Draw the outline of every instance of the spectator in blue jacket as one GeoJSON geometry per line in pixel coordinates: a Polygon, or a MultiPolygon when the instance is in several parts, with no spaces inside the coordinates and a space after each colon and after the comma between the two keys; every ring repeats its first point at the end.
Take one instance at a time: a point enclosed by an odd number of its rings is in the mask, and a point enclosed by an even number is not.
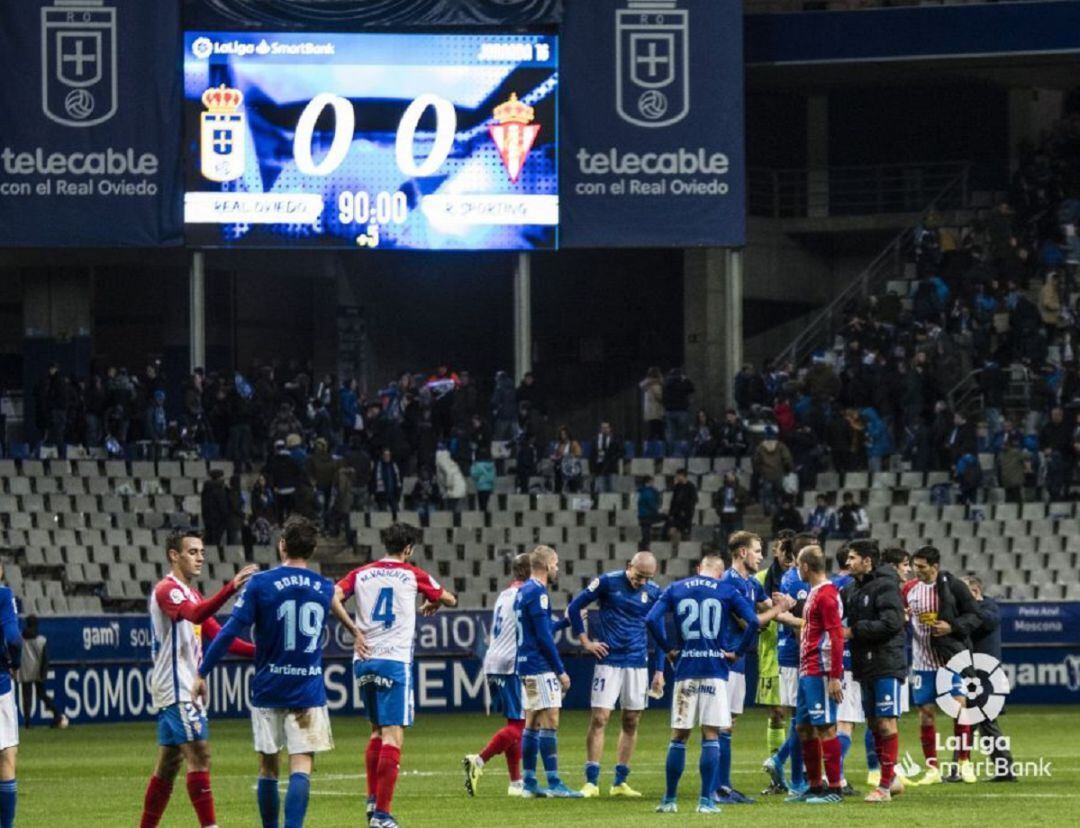
{"type": "Polygon", "coordinates": [[[871,472],[880,472],[884,464],[894,450],[893,441],[890,429],[882,419],[876,409],[868,407],[860,412],[865,425],[867,448],[868,465],[871,472]]]}
{"type": "Polygon", "coordinates": [[[478,504],[480,511],[487,511],[488,504],[495,485],[496,470],[488,447],[481,445],[477,450],[475,459],[470,468],[470,476],[476,488],[478,504]]]}
{"type": "Polygon", "coordinates": [[[653,476],[646,476],[641,479],[637,494],[638,500],[637,504],[638,520],[641,531],[640,549],[648,550],[651,545],[653,525],[663,520],[660,509],[661,500],[659,491],[653,486],[653,476]]]}

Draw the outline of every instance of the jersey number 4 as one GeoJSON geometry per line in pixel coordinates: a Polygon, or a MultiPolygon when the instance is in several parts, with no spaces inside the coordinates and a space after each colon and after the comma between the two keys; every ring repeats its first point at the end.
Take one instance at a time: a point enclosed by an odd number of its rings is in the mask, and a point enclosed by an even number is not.
{"type": "Polygon", "coordinates": [[[384,587],[379,591],[371,616],[373,621],[382,623],[384,629],[389,629],[393,627],[396,617],[394,613],[394,591],[393,587],[384,587]]]}
{"type": "Polygon", "coordinates": [[[309,639],[303,651],[310,654],[315,651],[318,646],[325,616],[325,611],[321,604],[314,602],[306,602],[301,604],[297,613],[297,602],[293,600],[288,600],[279,605],[276,618],[284,622],[284,651],[294,651],[297,647],[297,636],[298,632],[309,639]]]}

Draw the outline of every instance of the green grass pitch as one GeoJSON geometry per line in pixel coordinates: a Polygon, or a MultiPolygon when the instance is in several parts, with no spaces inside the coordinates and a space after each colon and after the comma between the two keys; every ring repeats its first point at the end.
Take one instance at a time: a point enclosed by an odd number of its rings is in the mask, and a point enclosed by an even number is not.
{"type": "MultiPolygon", "coordinates": [[[[667,711],[646,712],[633,766],[632,784],[646,795],[640,800],[608,799],[616,732],[614,721],[609,728],[600,799],[569,801],[509,799],[506,795],[505,762],[498,756],[490,764],[474,800],[464,794],[460,761],[465,752],[477,752],[502,720],[466,714],[423,715],[407,735],[394,811],[404,828],[464,825],[492,828],[522,825],[651,826],[684,819],[740,824],[859,825],[897,824],[905,826],[1080,825],[1080,711],[1075,708],[1013,708],[1002,721],[1017,760],[1048,760],[1052,775],[1011,784],[946,785],[912,790],[888,805],[872,806],[854,799],[837,806],[785,805],[774,797],[760,798],[757,805],[724,807],[722,815],[709,817],[693,814],[698,788],[696,736],[691,744],[680,792],[680,812],[676,817],[652,813],[664,786],[663,766],[668,738],[667,711]]],[[[156,751],[154,723],[75,726],[66,731],[24,730],[19,757],[18,825],[27,828],[116,828],[138,824],[145,785],[156,751]]],[[[368,729],[365,720],[352,716],[333,718],[336,751],[318,757],[306,825],[316,828],[360,828],[364,823],[363,747],[368,729]]],[[[259,826],[254,790],[256,762],[246,720],[212,721],[213,782],[220,828],[259,826]]],[[[734,782],[743,791],[756,796],[767,780],[759,768],[765,749],[765,720],[762,712],[753,708],[737,722],[734,744],[734,782]]],[[[583,780],[585,713],[576,711],[565,714],[560,732],[560,767],[565,781],[577,788],[583,780]]],[[[162,824],[163,828],[190,828],[196,822],[181,776],[162,824]]],[[[857,788],[865,789],[865,766],[860,728],[847,762],[847,777],[857,788]]],[[[920,757],[915,715],[902,720],[901,752],[920,757]]]]}

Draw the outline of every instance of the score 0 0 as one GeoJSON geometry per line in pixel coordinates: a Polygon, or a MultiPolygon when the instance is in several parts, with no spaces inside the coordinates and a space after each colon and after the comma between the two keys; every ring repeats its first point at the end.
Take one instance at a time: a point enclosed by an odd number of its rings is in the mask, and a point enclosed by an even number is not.
{"type": "MultiPolygon", "coordinates": [[[[294,158],[298,169],[306,175],[327,176],[337,170],[344,161],[351,144],[355,128],[355,116],[352,104],[346,98],[330,93],[320,93],[311,100],[300,116],[294,135],[294,158]],[[335,116],[334,136],[329,150],[322,160],[316,163],[312,155],[312,142],[314,130],[319,117],[327,106],[331,107],[335,116]]],[[[426,93],[415,99],[407,108],[398,126],[395,147],[396,162],[402,174],[411,177],[423,177],[435,174],[447,159],[452,148],[456,129],[456,112],[452,103],[434,94],[426,93]],[[435,139],[428,157],[418,164],[413,154],[415,135],[421,117],[428,107],[433,107],[436,117],[435,139]]]]}

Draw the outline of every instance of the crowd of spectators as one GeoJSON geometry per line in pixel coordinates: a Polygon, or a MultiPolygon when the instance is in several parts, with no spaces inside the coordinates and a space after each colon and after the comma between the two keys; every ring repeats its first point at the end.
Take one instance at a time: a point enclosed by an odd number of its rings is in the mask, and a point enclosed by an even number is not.
{"type": "MultiPolygon", "coordinates": [[[[795,500],[824,470],[876,472],[902,468],[950,472],[960,502],[973,502],[991,471],[979,456],[994,455],[993,476],[1013,502],[1033,486],[1054,501],[1068,496],[1080,454],[1080,375],[1073,343],[1080,342],[1080,234],[1080,93],[1038,146],[1026,147],[1006,195],[968,226],[952,227],[932,212],[915,230],[910,256],[915,268],[912,288],[871,296],[849,308],[835,344],[814,354],[809,364],[745,365],[734,379],[733,406],[716,419],[681,368],[649,368],[641,382],[641,445],[656,456],[749,458],[752,475],[749,487],[728,474],[713,501],[723,531],[735,531],[748,502],[755,499],[778,525],[855,536],[867,529],[859,503],[824,503],[800,516],[795,500]],[[955,397],[966,381],[976,384],[978,395],[955,397]]],[[[279,522],[289,510],[321,518],[330,531],[341,531],[352,509],[462,509],[473,489],[479,509],[487,508],[501,459],[514,456],[517,491],[527,491],[538,477],[554,492],[591,494],[611,491],[626,445],[606,421],[586,440],[548,422],[547,400],[532,373],[517,384],[503,371],[482,391],[468,371],[441,366],[429,374],[404,373],[369,397],[350,379],[314,375],[300,366],[257,365],[248,374],[192,373],[184,382],[181,401],[169,401],[160,363],[150,363],[138,376],[121,367],[74,380],[52,366],[34,395],[33,415],[46,445],[102,446],[118,456],[138,445],[158,456],[217,451],[241,472],[260,472],[253,489],[240,497],[223,481],[208,483],[218,534],[236,532],[238,501],[247,517],[279,522]]],[[[667,536],[686,534],[688,489],[663,516],[647,481],[640,481],[638,509],[644,539],[660,524],[667,536]]]]}

